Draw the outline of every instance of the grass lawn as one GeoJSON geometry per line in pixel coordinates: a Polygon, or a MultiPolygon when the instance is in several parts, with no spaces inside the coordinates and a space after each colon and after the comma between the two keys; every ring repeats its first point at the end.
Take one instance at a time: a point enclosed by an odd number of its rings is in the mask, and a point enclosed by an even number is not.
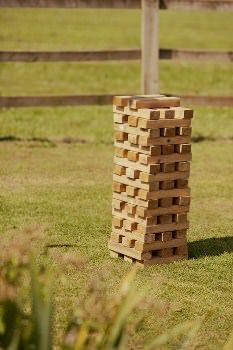
{"type": "MultiPolygon", "coordinates": [[[[56,248],[61,251],[72,250],[85,257],[87,261],[84,272],[69,273],[67,286],[57,286],[56,299],[56,338],[58,342],[61,337],[64,323],[77,297],[84,295],[89,278],[107,270],[105,284],[109,294],[115,294],[121,278],[131,267],[123,261],[110,259],[107,247],[107,242],[111,229],[111,183],[113,148],[112,143],[112,116],[111,107],[92,106],[75,108],[38,108],[2,109],[0,115],[0,154],[1,163],[0,224],[2,233],[36,223],[46,226],[47,241],[51,244],[69,244],[75,246],[70,248],[56,248]]],[[[146,306],[144,310],[137,310],[134,317],[139,318],[142,313],[146,315],[145,322],[133,337],[131,343],[132,349],[139,349],[143,339],[147,340],[182,321],[203,318],[202,326],[194,343],[189,345],[188,349],[221,349],[233,328],[232,287],[233,260],[232,215],[232,151],[233,111],[229,108],[196,107],[196,115],[193,121],[193,138],[193,158],[191,175],[192,203],[190,215],[191,226],[189,230],[189,260],[181,263],[151,267],[139,272],[136,281],[138,288],[145,290],[145,307],[149,302],[160,303],[161,311],[146,306]]],[[[97,17],[94,11],[30,10],[5,10],[0,10],[1,49],[51,49],[137,47],[139,43],[139,11],[105,11],[97,17]],[[9,22],[14,23],[15,27],[5,25],[9,22]],[[115,30],[116,23],[121,30],[115,30]],[[85,26],[91,22],[94,26],[85,26]]],[[[139,83],[139,67],[137,63],[65,64],[8,64],[0,64],[1,94],[42,94],[138,91],[139,83]]],[[[229,13],[181,13],[179,22],[175,11],[161,12],[161,47],[181,47],[230,49],[231,39],[229,34],[232,26],[229,13]],[[173,35],[166,34],[171,22],[175,23],[173,35]]],[[[194,93],[218,95],[231,94],[231,73],[232,67],[228,64],[210,64],[161,62],[161,90],[177,93],[194,93]]]]}
{"type": "MultiPolygon", "coordinates": [[[[1,49],[10,50],[20,49],[24,50],[95,49],[136,48],[140,46],[140,10],[110,10],[82,9],[78,10],[72,9],[10,9],[0,9],[0,19],[1,49]],[[10,22],[15,25],[9,25],[10,22]]],[[[210,11],[160,11],[159,17],[160,25],[159,29],[161,47],[168,48],[216,49],[223,50],[232,49],[232,40],[231,35],[226,35],[232,31],[232,19],[231,13],[210,11]]]]}

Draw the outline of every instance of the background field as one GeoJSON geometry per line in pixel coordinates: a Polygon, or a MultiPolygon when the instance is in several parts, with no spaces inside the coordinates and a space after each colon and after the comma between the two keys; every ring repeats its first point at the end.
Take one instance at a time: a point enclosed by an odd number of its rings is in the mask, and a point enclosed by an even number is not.
{"type": "MultiPolygon", "coordinates": [[[[65,289],[58,286],[56,297],[56,329],[57,343],[61,337],[64,321],[75,303],[76,297],[85,294],[88,279],[106,269],[111,272],[106,276],[106,286],[110,294],[115,293],[121,277],[130,267],[126,263],[110,259],[106,246],[111,228],[111,180],[113,147],[112,142],[112,123],[111,107],[28,108],[0,110],[0,153],[1,163],[0,226],[2,232],[36,223],[46,225],[49,244],[75,246],[68,248],[55,248],[62,251],[71,250],[88,258],[84,273],[69,274],[69,284],[65,289]]],[[[143,339],[148,339],[184,320],[204,317],[200,333],[195,343],[189,345],[189,349],[220,349],[233,328],[232,289],[232,249],[233,245],[232,230],[232,192],[233,113],[231,108],[217,108],[195,106],[195,117],[193,123],[193,157],[191,183],[193,200],[190,216],[191,226],[189,233],[189,261],[163,266],[155,266],[139,272],[136,281],[138,288],[146,290],[145,303],[150,301],[163,303],[160,315],[151,308],[136,312],[137,319],[143,311],[146,315],[146,321],[132,338],[132,349],[140,348],[143,339]]],[[[66,10],[5,10],[0,10],[0,31],[1,49],[90,49],[139,47],[140,16],[139,11],[120,11],[66,10]]],[[[34,64],[10,63],[0,64],[0,75],[1,95],[101,93],[139,92],[139,63],[104,63],[42,63],[34,64]]],[[[161,47],[233,50],[231,14],[208,12],[183,12],[168,11],[160,13],[160,35],[161,47]]],[[[232,64],[218,63],[180,62],[161,62],[161,91],[175,93],[221,95],[229,95],[232,90],[232,64]]]]}

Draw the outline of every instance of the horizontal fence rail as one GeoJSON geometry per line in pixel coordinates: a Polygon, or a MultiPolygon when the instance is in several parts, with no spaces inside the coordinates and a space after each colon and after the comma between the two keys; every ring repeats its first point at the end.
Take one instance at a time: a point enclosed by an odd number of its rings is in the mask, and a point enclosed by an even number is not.
{"type": "MultiPolygon", "coordinates": [[[[141,50],[137,49],[125,49],[121,50],[112,50],[90,51],[0,51],[0,62],[41,62],[76,61],[78,62],[91,61],[126,60],[137,60],[141,58],[141,50]]],[[[215,51],[197,50],[175,49],[159,49],[159,59],[186,60],[195,60],[212,61],[210,60],[232,62],[233,60],[233,51],[215,51]]]]}
{"type": "MultiPolygon", "coordinates": [[[[113,8],[136,9],[141,8],[141,0],[0,0],[0,7],[12,7],[45,8],[113,8]]],[[[186,9],[188,10],[193,9],[222,10],[224,11],[233,10],[233,0],[159,0],[159,9],[186,9]]]]}
{"type": "MultiPolygon", "coordinates": [[[[33,107],[66,106],[98,105],[107,105],[112,104],[113,95],[66,95],[64,96],[16,96],[0,97],[0,107],[6,107],[4,108],[15,107],[33,107]]],[[[183,103],[202,105],[217,106],[233,106],[233,96],[206,96],[184,95],[179,95],[183,103]]],[[[125,95],[131,95],[130,93],[125,95]]],[[[169,96],[170,94],[166,94],[169,96]]]]}

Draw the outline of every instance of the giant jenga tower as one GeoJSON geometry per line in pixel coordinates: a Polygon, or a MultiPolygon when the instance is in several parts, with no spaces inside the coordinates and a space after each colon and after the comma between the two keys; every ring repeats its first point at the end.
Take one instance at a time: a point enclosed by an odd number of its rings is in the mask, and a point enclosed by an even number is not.
{"type": "Polygon", "coordinates": [[[127,261],[143,265],[149,265],[159,263],[167,263],[188,258],[186,233],[189,225],[187,218],[190,202],[190,190],[188,184],[191,156],[191,122],[193,115],[193,110],[186,108],[180,107],[180,99],[176,97],[167,97],[159,95],[151,96],[116,96],[113,101],[115,139],[114,142],[115,150],[113,175],[112,230],[109,246],[112,257],[122,257],[127,261]]]}

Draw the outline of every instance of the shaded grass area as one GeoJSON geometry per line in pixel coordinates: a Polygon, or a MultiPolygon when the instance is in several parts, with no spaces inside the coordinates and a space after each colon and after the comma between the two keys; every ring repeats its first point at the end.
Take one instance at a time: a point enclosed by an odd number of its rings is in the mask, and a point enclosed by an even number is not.
{"type": "MultiPolygon", "coordinates": [[[[1,49],[35,50],[84,49],[97,49],[134,48],[140,46],[140,10],[100,10],[94,9],[90,10],[80,9],[0,9],[0,17],[1,49]]],[[[159,16],[159,20],[160,46],[168,48],[182,48],[211,49],[227,50],[232,49],[231,30],[232,32],[232,22],[231,13],[212,11],[160,11],[159,16]]]]}
{"type": "MultiPolygon", "coordinates": [[[[84,94],[107,94],[111,93],[115,94],[140,93],[140,66],[139,62],[80,63],[70,63],[2,63],[0,66],[0,95],[35,95],[84,94]]],[[[233,83],[232,64],[228,63],[221,64],[217,63],[189,62],[163,62],[160,62],[160,91],[165,93],[182,94],[221,95],[231,95],[233,83]]]]}
{"type": "MultiPolygon", "coordinates": [[[[104,267],[110,271],[106,278],[106,286],[110,293],[114,293],[121,277],[130,267],[124,262],[112,260],[108,257],[107,242],[111,228],[111,194],[112,146],[98,143],[87,145],[58,145],[51,147],[35,144],[37,143],[0,143],[1,170],[0,223],[3,231],[36,223],[47,226],[48,243],[58,245],[75,245],[72,250],[86,257],[85,273],[69,275],[67,286],[57,290],[57,338],[61,336],[62,325],[75,301],[76,296],[84,294],[89,276],[95,276],[104,267]]],[[[232,253],[232,240],[231,236],[232,222],[231,196],[233,191],[231,177],[232,172],[231,155],[233,150],[232,143],[205,142],[193,145],[193,157],[191,181],[193,201],[190,217],[191,225],[189,232],[189,246],[190,260],[165,266],[155,266],[139,272],[136,283],[139,289],[147,289],[145,302],[161,300],[163,304],[161,315],[157,315],[150,308],[143,311],[138,310],[135,317],[139,317],[142,312],[146,314],[146,321],[133,337],[133,348],[137,349],[142,339],[148,339],[184,320],[205,317],[199,336],[196,340],[195,346],[205,349],[219,349],[229,335],[232,325],[232,253]]],[[[62,248],[63,251],[71,248],[62,248]]]]}
{"type": "MultiPolygon", "coordinates": [[[[85,106],[81,107],[67,107],[45,108],[36,108],[0,109],[0,139],[10,140],[15,138],[26,139],[36,139],[40,141],[46,140],[67,142],[71,141],[78,142],[111,144],[113,135],[111,106],[85,106]]],[[[213,107],[195,107],[195,117],[193,120],[193,133],[194,141],[201,141],[206,139],[232,139],[233,133],[233,109],[227,107],[223,108],[213,107]]]]}

